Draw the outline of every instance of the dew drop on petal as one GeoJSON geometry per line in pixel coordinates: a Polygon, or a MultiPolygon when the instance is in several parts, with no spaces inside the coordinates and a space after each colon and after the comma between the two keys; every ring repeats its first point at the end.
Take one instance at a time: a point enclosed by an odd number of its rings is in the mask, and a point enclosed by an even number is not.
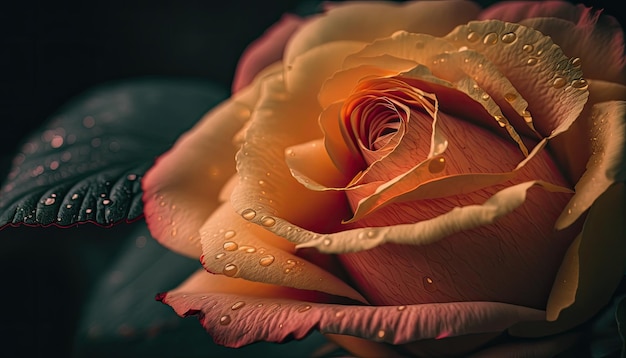
{"type": "Polygon", "coordinates": [[[588,82],[584,79],[580,78],[582,79],[577,79],[573,81],[572,82],[572,87],[577,89],[584,90],[588,88],[588,82]]]}
{"type": "Polygon", "coordinates": [[[230,239],[236,236],[236,232],[233,230],[229,230],[224,233],[224,238],[226,239],[230,239]]]}
{"type": "Polygon", "coordinates": [[[252,209],[245,209],[241,214],[244,219],[248,220],[252,220],[256,215],[256,211],[255,211],[252,209]]]}
{"type": "Polygon", "coordinates": [[[385,331],[381,329],[377,332],[377,336],[379,339],[383,339],[385,337],[386,333],[385,331]]]}
{"type": "Polygon", "coordinates": [[[332,240],[329,238],[327,238],[323,240],[323,244],[326,246],[328,246],[332,244],[332,240]]]}
{"type": "Polygon", "coordinates": [[[245,302],[243,301],[237,301],[231,306],[231,310],[235,311],[245,306],[245,302]]]}
{"type": "Polygon", "coordinates": [[[229,264],[225,265],[222,272],[225,276],[232,277],[236,275],[238,271],[238,267],[234,264],[230,263],[232,264],[229,264]]]}
{"type": "Polygon", "coordinates": [[[505,100],[510,103],[516,100],[518,96],[512,93],[506,93],[504,96],[505,100]]]}
{"type": "Polygon", "coordinates": [[[530,44],[525,44],[522,48],[523,51],[527,53],[532,53],[534,50],[534,46],[530,44]]]}
{"type": "Polygon", "coordinates": [[[513,43],[516,39],[517,37],[515,33],[513,32],[508,32],[510,33],[506,33],[501,36],[501,41],[508,44],[513,43]]]}
{"type": "Polygon", "coordinates": [[[403,311],[407,308],[406,307],[405,305],[400,305],[402,306],[398,306],[397,309],[399,311],[403,311]]]}
{"type": "Polygon", "coordinates": [[[112,202],[108,199],[104,199],[102,202],[103,205],[107,205],[111,203],[112,202]]]}
{"type": "Polygon", "coordinates": [[[219,322],[222,325],[227,325],[231,323],[231,317],[228,315],[224,315],[220,317],[219,322]]]}
{"type": "Polygon", "coordinates": [[[528,59],[526,63],[528,64],[526,65],[532,66],[536,65],[538,61],[537,58],[532,57],[528,59]]]}
{"type": "Polygon", "coordinates": [[[223,253],[218,253],[220,254],[216,254],[215,259],[220,259],[222,258],[227,254],[223,253]]]}
{"type": "Polygon", "coordinates": [[[446,163],[445,158],[441,157],[431,161],[428,165],[428,169],[430,173],[438,173],[444,170],[446,165],[446,163]]]}
{"type": "Polygon", "coordinates": [[[53,204],[55,203],[55,199],[53,198],[46,198],[44,202],[44,205],[48,206],[53,204]]]}
{"type": "Polygon", "coordinates": [[[261,219],[261,224],[266,227],[271,227],[275,225],[276,224],[276,220],[274,218],[270,217],[265,217],[261,219]]]}
{"type": "Polygon", "coordinates": [[[300,307],[296,310],[299,312],[305,312],[311,309],[311,305],[305,305],[300,307]]]}
{"type": "Polygon", "coordinates": [[[474,32],[469,32],[466,38],[470,42],[475,42],[479,40],[480,36],[478,33],[474,32]]]}
{"type": "Polygon", "coordinates": [[[428,277],[424,277],[423,280],[423,284],[426,291],[432,292],[436,291],[436,287],[432,278],[428,277]]]}
{"type": "Polygon", "coordinates": [[[580,68],[582,63],[582,60],[578,57],[573,57],[575,58],[571,58],[570,61],[571,65],[576,68],[580,68]]]}
{"type": "Polygon", "coordinates": [[[223,244],[223,246],[224,250],[229,251],[234,251],[238,249],[238,244],[232,241],[228,241],[223,244]]]}
{"type": "Polygon", "coordinates": [[[262,257],[259,259],[259,264],[266,267],[270,265],[275,261],[275,257],[271,255],[267,255],[262,257]]]}
{"type": "Polygon", "coordinates": [[[486,45],[493,45],[497,43],[498,39],[498,35],[495,33],[487,33],[483,39],[483,43],[486,45]]]}
{"type": "Polygon", "coordinates": [[[553,85],[554,88],[561,88],[565,86],[567,82],[565,78],[561,77],[556,77],[553,81],[552,85],[553,85]]]}

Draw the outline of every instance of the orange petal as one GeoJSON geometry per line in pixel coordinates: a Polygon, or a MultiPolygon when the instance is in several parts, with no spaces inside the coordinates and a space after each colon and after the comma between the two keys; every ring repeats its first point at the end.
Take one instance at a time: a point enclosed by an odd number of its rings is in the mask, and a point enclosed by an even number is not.
{"type": "Polygon", "coordinates": [[[261,218],[261,226],[253,225],[235,212],[228,202],[219,207],[201,229],[203,255],[201,261],[204,267],[210,272],[247,280],[307,290],[313,290],[366,302],[360,294],[338,278],[321,268],[310,262],[293,254],[294,245],[263,228],[274,225],[274,219],[269,217],[261,218]]]}
{"type": "Polygon", "coordinates": [[[369,42],[379,38],[389,36],[395,31],[402,30],[417,33],[425,33],[437,36],[443,36],[457,25],[465,23],[476,18],[481,8],[477,4],[467,1],[419,1],[400,4],[377,2],[351,2],[344,6],[337,6],[322,15],[316,17],[308,23],[293,37],[286,50],[285,62],[289,64],[298,56],[310,49],[325,43],[341,40],[351,40],[369,42]],[[394,21],[380,21],[381,18],[392,19],[394,21]]]}

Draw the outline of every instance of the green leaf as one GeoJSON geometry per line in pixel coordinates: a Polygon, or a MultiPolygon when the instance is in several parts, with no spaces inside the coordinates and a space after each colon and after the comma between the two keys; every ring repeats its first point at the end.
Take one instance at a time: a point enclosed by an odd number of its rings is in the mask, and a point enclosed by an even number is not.
{"type": "Polygon", "coordinates": [[[337,353],[337,347],[330,345],[323,335],[316,333],[304,340],[285,344],[259,343],[238,349],[232,349],[217,345],[194,317],[181,318],[174,313],[170,307],[155,300],[155,294],[173,289],[201,266],[199,262],[182,256],[166,249],[151,238],[145,225],[143,221],[134,223],[135,229],[127,238],[120,250],[120,254],[103,274],[97,283],[84,308],[75,337],[74,357],[231,357],[308,357],[323,346],[328,347],[331,353],[337,353]]]}
{"type": "Polygon", "coordinates": [[[41,128],[33,133],[21,146],[21,150],[14,158],[12,167],[0,190],[0,227],[23,224],[68,226],[91,221],[106,227],[122,221],[131,221],[141,217],[143,209],[140,180],[155,158],[166,150],[208,110],[229,95],[226,90],[204,81],[187,79],[142,78],[105,84],[89,91],[68,103],[41,128]]]}

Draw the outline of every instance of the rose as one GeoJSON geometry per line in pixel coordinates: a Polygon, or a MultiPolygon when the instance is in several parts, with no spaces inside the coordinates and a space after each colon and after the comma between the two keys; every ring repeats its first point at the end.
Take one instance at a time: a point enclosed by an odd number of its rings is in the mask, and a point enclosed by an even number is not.
{"type": "MultiPolygon", "coordinates": [[[[613,19],[581,6],[558,2],[505,3],[482,10],[471,2],[420,2],[403,4],[352,4],[335,6],[325,14],[289,26],[285,33],[293,32],[281,61],[268,66],[244,89],[237,80],[233,97],[212,111],[155,164],[143,181],[146,218],[152,234],[168,248],[201,260],[204,270],[161,298],[181,315],[197,314],[216,342],[235,347],[262,340],[281,342],[288,337],[300,338],[316,327],[357,354],[370,355],[395,349],[417,355],[452,354],[483,348],[497,351],[513,337],[549,337],[530,341],[526,349],[559,352],[576,338],[574,329],[592,317],[609,300],[624,270],[623,223],[624,83],[622,30],[613,19]]],[[[247,62],[258,66],[277,53],[262,53],[269,43],[281,50],[287,37],[278,26],[256,45],[247,62]]]]}

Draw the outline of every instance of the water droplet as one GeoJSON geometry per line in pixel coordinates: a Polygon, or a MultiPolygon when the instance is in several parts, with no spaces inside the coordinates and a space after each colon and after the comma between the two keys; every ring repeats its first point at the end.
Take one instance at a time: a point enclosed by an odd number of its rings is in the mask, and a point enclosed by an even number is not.
{"type": "Polygon", "coordinates": [[[75,200],[79,198],[79,194],[76,194],[76,193],[72,195],[71,198],[73,200],[75,200]]]}
{"type": "Polygon", "coordinates": [[[235,311],[245,306],[245,302],[243,301],[237,301],[231,306],[231,310],[235,311]]]}
{"type": "Polygon", "coordinates": [[[328,246],[332,244],[332,240],[329,238],[327,238],[323,240],[323,245],[328,246]]]}
{"type": "Polygon", "coordinates": [[[245,209],[241,214],[243,218],[247,220],[251,220],[256,216],[256,212],[252,209],[245,209]]]}
{"type": "Polygon", "coordinates": [[[291,268],[285,268],[284,271],[285,274],[289,274],[287,273],[291,272],[291,268]]]}
{"type": "Polygon", "coordinates": [[[265,183],[265,181],[263,180],[259,180],[258,183],[260,185],[264,185],[265,183]]]}
{"type": "Polygon", "coordinates": [[[241,246],[239,249],[247,253],[252,253],[256,252],[256,248],[252,246],[243,245],[245,246],[241,246]]]}
{"type": "Polygon", "coordinates": [[[339,311],[335,313],[335,317],[339,318],[344,316],[345,314],[345,312],[341,311],[339,311]]]}
{"type": "Polygon", "coordinates": [[[220,317],[219,322],[222,325],[227,325],[231,323],[231,317],[228,315],[224,315],[220,317]]]}
{"type": "Polygon", "coordinates": [[[407,308],[406,307],[405,305],[400,305],[402,306],[398,306],[397,309],[399,311],[403,311],[407,308]]]}
{"type": "Polygon", "coordinates": [[[222,272],[225,276],[232,277],[236,275],[238,271],[238,267],[234,264],[230,263],[230,264],[225,265],[222,272]]]}
{"type": "Polygon", "coordinates": [[[466,38],[469,42],[475,42],[479,40],[480,39],[480,35],[478,33],[471,31],[473,32],[469,32],[466,38]]]}
{"type": "Polygon", "coordinates": [[[112,202],[108,199],[104,199],[102,202],[103,205],[107,205],[111,203],[112,202]]]}
{"type": "Polygon", "coordinates": [[[271,227],[275,225],[276,224],[276,220],[274,218],[270,217],[265,217],[261,219],[261,224],[266,227],[271,227]]]}
{"type": "Polygon", "coordinates": [[[171,232],[171,236],[174,237],[177,235],[177,230],[176,228],[172,228],[171,232]]]}
{"type": "Polygon", "coordinates": [[[522,48],[523,51],[527,53],[532,53],[534,50],[534,46],[530,44],[525,44],[522,48]]]}
{"type": "Polygon", "coordinates": [[[72,204],[67,204],[66,207],[68,209],[72,208],[72,204]]]}
{"type": "Polygon", "coordinates": [[[486,45],[492,45],[496,44],[498,40],[498,36],[497,34],[492,32],[485,35],[485,36],[483,39],[483,43],[486,45]]]}
{"type": "Polygon", "coordinates": [[[228,242],[224,242],[223,247],[224,250],[229,251],[234,251],[238,249],[238,244],[232,241],[226,241],[228,242]]]}
{"type": "Polygon", "coordinates": [[[446,165],[446,163],[445,158],[441,157],[431,161],[428,165],[428,169],[430,173],[438,173],[444,170],[446,165]]]}
{"type": "Polygon", "coordinates": [[[573,67],[577,68],[581,67],[582,61],[580,58],[576,57],[570,59],[570,62],[573,67]]]}
{"type": "Polygon", "coordinates": [[[488,93],[484,93],[481,95],[481,99],[486,101],[490,99],[490,95],[488,93]]]}
{"type": "Polygon", "coordinates": [[[219,259],[223,258],[226,254],[224,253],[220,253],[215,255],[215,259],[219,259]]]}
{"type": "Polygon", "coordinates": [[[229,230],[224,233],[224,238],[226,239],[230,239],[236,236],[236,232],[233,230],[229,230]]]}
{"type": "Polygon", "coordinates": [[[537,58],[532,57],[528,59],[526,63],[528,64],[526,65],[532,66],[536,65],[538,61],[537,58]]]}
{"type": "Polygon", "coordinates": [[[88,214],[92,213],[92,209],[90,208],[88,208],[84,211],[88,214]]]}
{"type": "Polygon", "coordinates": [[[573,81],[572,82],[572,87],[577,89],[584,90],[588,88],[588,82],[584,79],[580,78],[573,81]]]}
{"type": "Polygon", "coordinates": [[[385,331],[381,329],[377,332],[377,336],[379,339],[383,339],[384,338],[386,333],[385,331]]]}
{"type": "Polygon", "coordinates": [[[512,93],[506,93],[504,96],[505,100],[510,103],[516,100],[518,96],[512,93]]]}
{"type": "Polygon", "coordinates": [[[501,36],[501,42],[509,44],[515,41],[517,37],[515,33],[511,32],[507,33],[506,33],[501,36]]]}
{"type": "Polygon", "coordinates": [[[259,261],[259,264],[266,267],[270,265],[275,261],[275,257],[271,255],[267,255],[262,257],[261,257],[259,261]]]}
{"type": "Polygon", "coordinates": [[[555,88],[561,88],[565,86],[567,82],[565,78],[561,77],[556,77],[553,81],[552,86],[555,88]]]}
{"type": "Polygon", "coordinates": [[[311,309],[313,307],[310,305],[305,305],[300,307],[296,310],[299,312],[305,312],[311,309]]]}
{"type": "Polygon", "coordinates": [[[423,284],[426,291],[432,292],[436,291],[436,287],[432,278],[428,277],[424,277],[423,280],[423,284]]]}
{"type": "Polygon", "coordinates": [[[55,199],[53,198],[46,198],[44,202],[44,205],[48,205],[47,206],[51,205],[55,203],[55,199]]]}

